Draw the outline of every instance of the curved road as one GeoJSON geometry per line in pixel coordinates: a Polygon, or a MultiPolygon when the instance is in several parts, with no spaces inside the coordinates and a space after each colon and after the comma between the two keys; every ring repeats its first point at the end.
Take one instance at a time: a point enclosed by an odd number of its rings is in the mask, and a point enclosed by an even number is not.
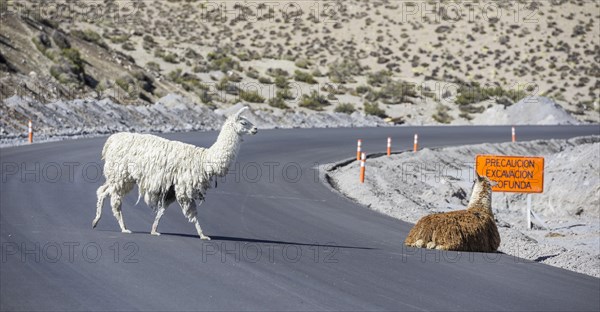
{"type": "MultiPolygon", "coordinates": [[[[396,128],[283,130],[262,131],[246,139],[239,158],[239,167],[207,195],[207,201],[199,210],[203,230],[214,240],[208,242],[199,240],[177,205],[172,205],[161,221],[159,237],[148,235],[154,215],[144,203],[134,206],[137,194],[134,190],[126,199],[123,208],[125,222],[134,234],[121,234],[106,202],[103,217],[95,231],[91,227],[96,201],[95,190],[104,180],[98,176],[99,157],[104,138],[69,141],[1,149],[0,228],[1,261],[0,266],[0,310],[326,310],[478,310],[600,310],[600,279],[501,254],[491,254],[427,251],[401,247],[411,225],[367,209],[337,195],[321,183],[313,166],[354,157],[356,138],[362,138],[367,152],[384,151],[386,136],[394,137],[394,149],[412,148],[412,135],[418,130],[421,147],[507,141],[510,137],[510,127],[401,127],[396,128]]],[[[599,126],[571,127],[518,127],[518,140],[566,138],[600,132],[599,126]]],[[[169,138],[207,147],[216,137],[216,132],[164,135],[169,138]]]]}

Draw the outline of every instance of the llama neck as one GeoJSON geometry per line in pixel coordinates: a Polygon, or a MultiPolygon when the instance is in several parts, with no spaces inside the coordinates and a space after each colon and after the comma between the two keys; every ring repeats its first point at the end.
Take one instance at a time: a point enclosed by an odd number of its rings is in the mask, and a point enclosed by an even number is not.
{"type": "Polygon", "coordinates": [[[234,129],[225,124],[222,129],[216,141],[206,152],[206,158],[211,167],[211,175],[215,175],[222,176],[226,175],[231,164],[235,161],[241,142],[241,137],[236,133],[234,129]]]}
{"type": "Polygon", "coordinates": [[[492,199],[492,193],[491,189],[485,189],[481,184],[477,183],[476,184],[473,189],[469,203],[466,209],[483,209],[487,210],[492,215],[492,205],[491,207],[492,199]]]}

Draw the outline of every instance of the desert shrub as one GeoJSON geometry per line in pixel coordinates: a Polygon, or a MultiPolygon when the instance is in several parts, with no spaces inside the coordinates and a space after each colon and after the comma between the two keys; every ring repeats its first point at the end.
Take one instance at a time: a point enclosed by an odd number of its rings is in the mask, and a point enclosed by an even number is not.
{"type": "Polygon", "coordinates": [[[287,109],[290,107],[284,102],[286,101],[282,98],[278,96],[277,96],[270,99],[269,98],[268,104],[269,106],[282,109],[287,109]]]}
{"type": "Polygon", "coordinates": [[[162,54],[162,59],[166,62],[170,63],[177,64],[179,63],[177,55],[173,53],[170,52],[163,55],[162,54]]]}
{"type": "Polygon", "coordinates": [[[296,70],[294,74],[294,79],[297,81],[306,83],[311,84],[316,84],[317,82],[314,78],[310,73],[304,72],[297,70],[296,70]]]}
{"type": "Polygon", "coordinates": [[[326,83],[321,86],[321,91],[327,92],[328,93],[332,95],[338,95],[345,94],[347,93],[347,89],[343,86],[341,85],[337,85],[330,83],[326,83]]]}
{"type": "Polygon", "coordinates": [[[473,118],[474,117],[470,116],[470,114],[466,112],[463,112],[459,114],[459,117],[469,120],[472,120],[473,118]]]}
{"type": "Polygon", "coordinates": [[[310,62],[305,58],[300,58],[295,61],[295,66],[303,69],[307,69],[310,65],[310,62]]]}
{"type": "Polygon", "coordinates": [[[121,47],[125,50],[128,51],[132,51],[136,50],[135,45],[134,47],[133,43],[129,42],[124,42],[126,43],[123,43],[121,47]]]}
{"type": "Polygon", "coordinates": [[[62,84],[78,84],[79,80],[77,76],[73,74],[68,66],[67,67],[58,65],[52,65],[50,69],[50,74],[58,81],[62,84]]]}
{"type": "Polygon", "coordinates": [[[134,84],[134,80],[131,77],[127,76],[124,76],[120,77],[115,80],[115,84],[125,91],[129,91],[131,83],[132,84],[134,84]]]}
{"type": "Polygon", "coordinates": [[[250,68],[250,69],[246,71],[246,76],[253,79],[259,79],[260,75],[259,73],[256,69],[250,68]]]}
{"type": "Polygon", "coordinates": [[[263,103],[266,99],[258,93],[258,92],[254,90],[252,91],[241,91],[240,94],[240,98],[245,101],[252,103],[263,103]]]}
{"type": "Polygon", "coordinates": [[[357,60],[344,60],[340,62],[337,61],[329,65],[329,71],[328,75],[331,81],[335,83],[347,83],[354,82],[353,76],[360,75],[362,72],[362,68],[357,60]]]}
{"type": "Polygon", "coordinates": [[[317,68],[316,68],[310,73],[315,77],[322,77],[324,76],[322,72],[317,68]]]}
{"type": "Polygon", "coordinates": [[[371,89],[371,88],[367,86],[363,85],[361,85],[356,87],[356,92],[359,94],[364,94],[372,90],[371,89]]]}
{"type": "Polygon", "coordinates": [[[367,83],[372,86],[381,86],[390,82],[391,78],[391,72],[390,72],[386,70],[382,70],[374,73],[369,73],[367,77],[367,83]]]}
{"type": "Polygon", "coordinates": [[[182,69],[178,68],[172,71],[167,74],[168,79],[172,81],[177,82],[181,76],[182,72],[182,69]]]}
{"type": "Polygon", "coordinates": [[[240,91],[237,85],[233,83],[231,83],[227,77],[224,77],[217,83],[216,88],[219,90],[224,91],[228,94],[235,95],[239,95],[240,91]]]}
{"type": "Polygon", "coordinates": [[[147,63],[146,66],[149,70],[157,72],[160,72],[161,69],[159,64],[155,62],[151,61],[147,63]]]}
{"type": "Polygon", "coordinates": [[[461,85],[457,91],[457,95],[455,103],[459,105],[468,105],[481,102],[489,99],[493,97],[499,98],[500,97],[506,97],[510,99],[513,103],[517,102],[526,96],[528,94],[523,90],[505,90],[499,86],[491,87],[482,87],[477,83],[472,83],[469,85],[461,85]]]}
{"type": "Polygon", "coordinates": [[[432,115],[432,118],[438,122],[441,123],[445,124],[449,124],[453,119],[448,113],[449,109],[448,107],[441,104],[439,105],[438,105],[436,109],[436,113],[432,115]]]}
{"type": "Polygon", "coordinates": [[[147,42],[151,44],[155,44],[156,43],[154,39],[151,35],[147,34],[148,35],[143,36],[143,41],[147,42]]]}
{"type": "Polygon", "coordinates": [[[343,103],[339,104],[335,107],[334,112],[342,113],[351,114],[356,111],[356,110],[353,104],[347,103],[343,103]]]}
{"type": "Polygon", "coordinates": [[[276,92],[276,96],[286,100],[290,100],[295,99],[295,97],[292,93],[290,89],[281,89],[283,90],[279,90],[276,92]]]}
{"type": "Polygon", "coordinates": [[[464,86],[459,87],[456,98],[455,103],[461,106],[468,105],[479,102],[484,101],[489,99],[490,97],[485,90],[481,88],[477,85],[472,87],[464,86]]]}
{"type": "Polygon", "coordinates": [[[232,58],[227,55],[224,51],[218,50],[208,54],[207,58],[209,62],[209,70],[219,70],[225,72],[232,70],[240,70],[239,63],[232,58]]]}
{"type": "Polygon", "coordinates": [[[330,104],[326,97],[322,96],[318,92],[313,90],[310,95],[305,95],[307,94],[302,95],[302,97],[300,101],[299,106],[302,107],[317,111],[322,111],[324,107],[329,106],[330,104]]]}
{"type": "Polygon", "coordinates": [[[108,39],[114,44],[120,44],[124,43],[128,41],[130,37],[130,35],[126,34],[119,34],[115,35],[108,35],[108,39]]]}
{"type": "Polygon", "coordinates": [[[484,110],[485,112],[485,107],[481,106],[476,106],[469,104],[465,105],[460,105],[459,108],[461,112],[468,113],[482,113],[484,110]]]}
{"type": "Polygon", "coordinates": [[[365,103],[364,106],[364,110],[365,114],[370,115],[376,116],[381,118],[385,118],[388,116],[385,112],[385,110],[381,109],[377,103],[369,104],[371,103],[365,103]]]}
{"type": "Polygon", "coordinates": [[[156,47],[157,44],[154,39],[151,35],[146,35],[143,37],[142,46],[143,48],[147,50],[151,50],[152,48],[156,47]]]}
{"type": "Polygon", "coordinates": [[[71,33],[72,35],[81,39],[85,41],[97,44],[97,45],[106,49],[108,48],[108,46],[104,40],[103,40],[101,35],[100,35],[94,31],[89,29],[85,29],[87,30],[73,30],[71,33]]]}
{"type": "Polygon", "coordinates": [[[219,80],[220,81],[216,84],[216,88],[221,91],[226,89],[229,83],[229,79],[228,81],[227,77],[224,77],[219,80]]]}
{"type": "Polygon", "coordinates": [[[398,104],[403,103],[410,102],[409,97],[416,97],[417,93],[414,85],[410,83],[404,82],[390,81],[379,90],[371,90],[366,94],[365,98],[369,101],[373,102],[377,101],[381,101],[386,104],[398,104]]]}
{"type": "Polygon", "coordinates": [[[268,68],[266,72],[267,75],[274,77],[280,76],[287,77],[289,76],[289,73],[286,71],[282,69],[278,68],[268,68]]]}
{"type": "Polygon", "coordinates": [[[417,93],[415,89],[415,85],[410,83],[405,82],[401,82],[391,81],[384,86],[380,91],[379,97],[383,103],[388,104],[397,104],[404,103],[409,101],[408,97],[416,97],[417,93]]]}
{"type": "Polygon", "coordinates": [[[199,94],[201,90],[206,90],[208,89],[197,76],[189,73],[183,73],[182,75],[182,70],[178,68],[172,71],[167,75],[168,79],[182,86],[185,91],[191,92],[195,92],[199,94]]]}
{"type": "Polygon", "coordinates": [[[274,82],[277,87],[280,88],[284,89],[289,87],[289,83],[287,78],[284,76],[276,76],[274,82]]]}
{"type": "Polygon", "coordinates": [[[128,96],[135,96],[137,90],[135,80],[131,77],[127,75],[120,77],[115,80],[115,84],[125,91],[130,95],[128,96]]]}
{"type": "Polygon", "coordinates": [[[85,68],[84,61],[81,56],[80,51],[74,48],[69,48],[67,49],[63,49],[61,53],[61,55],[65,57],[73,66],[72,68],[74,73],[77,74],[81,74],[85,72],[85,68]]]}
{"type": "Polygon", "coordinates": [[[246,49],[238,50],[237,49],[232,51],[235,56],[241,61],[260,60],[262,57],[259,52],[246,49]]]}
{"type": "Polygon", "coordinates": [[[258,80],[260,83],[267,84],[271,84],[273,83],[271,79],[267,77],[259,77],[258,80]]]}

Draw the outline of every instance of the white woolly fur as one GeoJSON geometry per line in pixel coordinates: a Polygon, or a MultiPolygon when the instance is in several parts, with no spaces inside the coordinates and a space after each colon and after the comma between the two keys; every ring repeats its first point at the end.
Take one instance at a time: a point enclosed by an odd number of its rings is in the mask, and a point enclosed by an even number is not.
{"type": "Polygon", "coordinates": [[[239,115],[248,108],[244,107],[226,120],[216,141],[210,148],[205,148],[170,140],[147,134],[118,133],[109,137],[103,148],[102,157],[105,161],[104,172],[107,181],[97,190],[98,200],[96,217],[93,222],[94,228],[100,218],[104,198],[110,194],[112,210],[123,232],[131,233],[126,229],[121,212],[121,199],[134,188],[134,184],[138,185],[140,196],[157,214],[151,233],[158,236],[157,228],[158,223],[166,208],[177,200],[189,221],[195,223],[199,236],[204,239],[210,239],[202,233],[196,214],[196,202],[202,203],[213,178],[225,176],[238,155],[243,134],[255,134],[257,130],[251,122],[239,115]]]}

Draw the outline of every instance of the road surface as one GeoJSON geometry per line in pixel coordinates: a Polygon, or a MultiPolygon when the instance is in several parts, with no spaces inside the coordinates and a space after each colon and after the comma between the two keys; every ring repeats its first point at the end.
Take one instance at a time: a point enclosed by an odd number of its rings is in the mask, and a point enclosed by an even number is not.
{"type": "MultiPolygon", "coordinates": [[[[314,166],[354,157],[357,139],[362,137],[364,151],[383,152],[388,135],[394,138],[394,150],[411,149],[413,133],[419,133],[421,147],[510,141],[510,127],[401,127],[397,128],[286,130],[259,131],[257,136],[245,138],[236,168],[210,192],[198,212],[204,232],[213,238],[210,242],[198,240],[193,225],[187,222],[176,204],[172,205],[161,220],[159,237],[148,235],[154,215],[144,203],[134,206],[138,191],[131,192],[123,204],[124,220],[133,234],[121,234],[107,202],[97,229],[90,228],[95,213],[96,189],[102,183],[100,153],[105,138],[68,141],[1,149],[2,178],[0,192],[0,240],[2,261],[0,268],[0,310],[7,310],[289,310],[443,310],[447,311],[490,310],[600,310],[600,279],[502,254],[442,252],[408,248],[401,245],[412,225],[378,213],[341,197],[324,186],[314,166]]],[[[517,127],[518,140],[571,137],[599,133],[598,126],[517,127]]],[[[211,145],[217,132],[169,134],[165,137],[203,146],[211,145]]]]}

